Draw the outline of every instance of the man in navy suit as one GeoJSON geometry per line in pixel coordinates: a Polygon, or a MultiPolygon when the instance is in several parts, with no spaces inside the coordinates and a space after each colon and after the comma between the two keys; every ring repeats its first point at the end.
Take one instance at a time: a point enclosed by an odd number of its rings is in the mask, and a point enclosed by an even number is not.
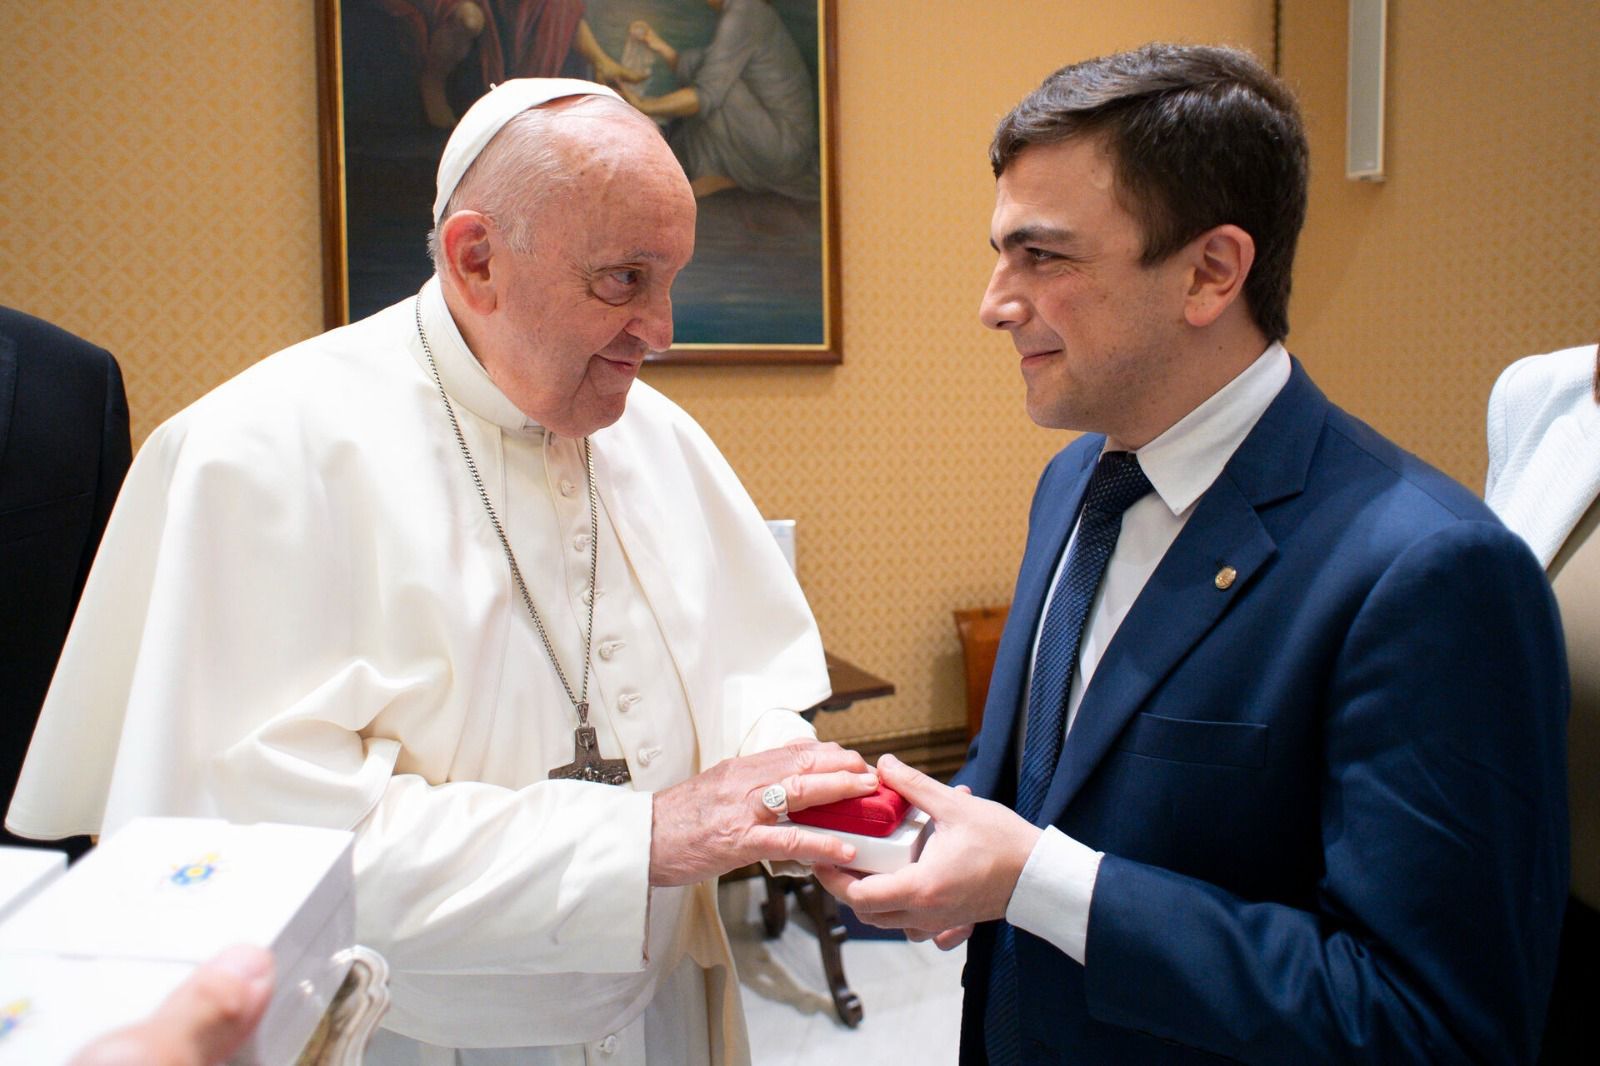
{"type": "Polygon", "coordinates": [[[1029,537],[980,732],[952,790],[884,756],[880,777],[932,815],[938,827],[916,865],[872,878],[821,868],[817,875],[868,920],[953,946],[969,937],[961,1061],[970,1063],[1325,1062],[1533,1062],[1548,996],[1567,876],[1564,765],[1566,674],[1556,610],[1538,563],[1473,495],[1328,402],[1283,346],[1293,249],[1305,213],[1307,148],[1293,97],[1250,57],[1227,49],[1154,45],[1059,70],[1000,123],[991,151],[998,191],[990,238],[999,255],[979,317],[1013,337],[1035,422],[1084,432],[1046,468],[1032,504],[1029,537]]]}
{"type": "MultiPolygon", "coordinates": [[[[131,459],[128,411],[120,370],[109,352],[33,316],[0,306],[0,794],[0,810],[7,808],[41,705],[104,527],[131,459]]],[[[0,845],[43,846],[0,829],[0,845]]],[[[79,854],[87,847],[83,837],[47,845],[79,854]]]]}

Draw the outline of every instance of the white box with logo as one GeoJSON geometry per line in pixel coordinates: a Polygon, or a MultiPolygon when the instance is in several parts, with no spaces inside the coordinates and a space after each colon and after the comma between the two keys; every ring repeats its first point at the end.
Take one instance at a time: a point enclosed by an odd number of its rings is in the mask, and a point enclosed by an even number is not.
{"type": "Polygon", "coordinates": [[[147,1016],[193,968],[233,944],[250,943],[270,948],[276,963],[274,996],[260,1027],[232,1061],[267,1066],[293,1063],[331,1002],[349,968],[354,940],[352,834],[342,831],[273,824],[235,825],[217,820],[148,818],[132,821],[0,925],[0,1064],[63,1062],[92,1038],[147,1016]]]}

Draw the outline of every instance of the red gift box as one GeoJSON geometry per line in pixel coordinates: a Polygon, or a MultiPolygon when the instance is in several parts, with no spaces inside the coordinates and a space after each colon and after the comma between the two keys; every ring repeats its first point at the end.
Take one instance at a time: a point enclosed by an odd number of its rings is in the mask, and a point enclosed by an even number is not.
{"type": "Polygon", "coordinates": [[[881,782],[874,794],[842,800],[789,813],[790,820],[799,824],[874,837],[887,837],[902,823],[910,809],[910,802],[881,782]]]}

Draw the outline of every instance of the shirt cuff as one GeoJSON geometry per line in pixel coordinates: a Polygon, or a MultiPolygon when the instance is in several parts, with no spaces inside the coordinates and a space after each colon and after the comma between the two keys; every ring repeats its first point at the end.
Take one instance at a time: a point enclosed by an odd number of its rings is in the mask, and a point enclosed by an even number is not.
{"type": "Polygon", "coordinates": [[[1012,926],[1044,939],[1080,964],[1084,963],[1088,920],[1094,887],[1102,854],[1051,827],[1045,828],[1031,853],[1014,889],[1004,917],[1012,926]]]}
{"type": "Polygon", "coordinates": [[[747,756],[779,747],[793,740],[814,740],[816,736],[814,727],[796,712],[783,709],[771,709],[762,713],[746,735],[738,750],[738,756],[747,756]]]}

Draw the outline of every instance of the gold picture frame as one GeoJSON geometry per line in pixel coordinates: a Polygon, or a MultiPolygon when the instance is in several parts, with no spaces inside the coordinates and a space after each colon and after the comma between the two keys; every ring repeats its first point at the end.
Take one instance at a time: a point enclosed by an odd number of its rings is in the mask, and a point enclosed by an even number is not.
{"type": "Polygon", "coordinates": [[[688,115],[656,116],[697,188],[697,256],[674,285],[675,344],[649,360],[669,364],[834,364],[841,362],[835,108],[836,88],[835,0],[560,0],[529,4],[511,0],[318,0],[318,41],[325,316],[329,328],[367,315],[414,292],[432,271],[425,252],[435,168],[452,120],[493,79],[531,74],[591,77],[601,61],[632,62],[627,70],[649,76],[629,86],[646,112],[668,100],[679,113],[690,88],[695,109],[688,115]],[[435,53],[456,56],[464,36],[471,44],[448,69],[435,53]],[[813,105],[814,135],[804,127],[806,101],[813,105]],[[787,97],[758,81],[777,78],[787,97]]]}

